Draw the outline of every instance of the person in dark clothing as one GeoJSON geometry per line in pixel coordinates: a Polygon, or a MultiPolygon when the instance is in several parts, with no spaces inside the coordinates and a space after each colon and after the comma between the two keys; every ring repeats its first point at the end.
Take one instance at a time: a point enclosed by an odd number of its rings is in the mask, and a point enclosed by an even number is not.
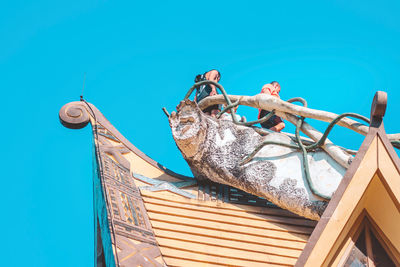
{"type": "MultiPolygon", "coordinates": [[[[276,132],[280,132],[285,126],[285,124],[280,117],[274,115],[266,121],[260,124],[264,128],[266,128],[272,130],[276,132]]],[[[261,93],[269,94],[269,95],[280,98],[279,94],[281,89],[280,85],[278,82],[274,81],[272,82],[264,85],[261,91],[261,93]]],[[[268,114],[270,111],[260,109],[259,112],[258,119],[260,119],[268,114]]]]}
{"type": "MultiPolygon", "coordinates": [[[[209,84],[205,85],[203,85],[198,88],[197,89],[195,97],[195,102],[197,103],[209,96],[218,95],[215,85],[209,84]]],[[[221,76],[219,71],[214,69],[200,75],[196,75],[195,82],[203,81],[204,80],[208,80],[216,82],[219,82],[221,76]]],[[[214,106],[210,106],[203,110],[203,112],[214,117],[217,115],[220,110],[219,105],[212,105],[214,106]]]]}

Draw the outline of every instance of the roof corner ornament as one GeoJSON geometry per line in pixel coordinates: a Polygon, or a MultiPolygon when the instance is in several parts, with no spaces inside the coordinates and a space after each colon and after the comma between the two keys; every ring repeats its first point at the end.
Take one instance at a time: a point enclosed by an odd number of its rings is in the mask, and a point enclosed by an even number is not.
{"type": "Polygon", "coordinates": [[[387,105],[387,93],[383,91],[377,91],[374,97],[371,107],[371,120],[370,127],[375,127],[375,128],[379,127],[384,117],[387,105]]]}
{"type": "Polygon", "coordinates": [[[59,118],[61,123],[66,127],[72,129],[79,129],[83,128],[89,123],[90,119],[89,114],[85,106],[84,107],[84,102],[78,101],[74,101],[76,102],[71,102],[66,104],[60,109],[59,114],[59,118]]]}

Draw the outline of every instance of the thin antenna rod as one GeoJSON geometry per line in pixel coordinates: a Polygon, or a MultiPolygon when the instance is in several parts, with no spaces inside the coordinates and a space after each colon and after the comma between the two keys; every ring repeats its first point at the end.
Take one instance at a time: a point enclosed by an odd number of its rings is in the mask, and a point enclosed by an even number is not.
{"type": "Polygon", "coordinates": [[[81,93],[80,97],[81,102],[83,100],[83,96],[85,84],[86,76],[86,72],[84,72],[83,84],[82,89],[82,95],[81,93]]]}

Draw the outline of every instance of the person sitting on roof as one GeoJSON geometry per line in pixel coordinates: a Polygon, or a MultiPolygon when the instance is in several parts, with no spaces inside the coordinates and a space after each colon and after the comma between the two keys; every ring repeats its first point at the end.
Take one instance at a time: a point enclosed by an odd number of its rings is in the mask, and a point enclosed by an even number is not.
{"type": "MultiPolygon", "coordinates": [[[[266,128],[276,132],[280,132],[285,126],[285,124],[280,117],[274,115],[266,121],[260,124],[264,128],[266,128]]],[[[261,93],[269,94],[269,95],[280,98],[279,94],[281,89],[280,85],[277,81],[273,81],[272,83],[266,84],[262,87],[261,93]]],[[[259,112],[258,119],[260,119],[267,115],[270,111],[260,109],[259,112]]]]}
{"type": "MultiPolygon", "coordinates": [[[[209,96],[218,95],[215,85],[210,84],[206,84],[196,88],[195,102],[197,103],[209,96]]],[[[212,69],[212,70],[196,76],[195,81],[196,83],[204,80],[208,80],[216,82],[219,82],[221,76],[219,71],[215,69],[212,69]]],[[[220,110],[220,109],[219,105],[212,105],[203,110],[203,112],[214,117],[217,115],[220,110]]]]}

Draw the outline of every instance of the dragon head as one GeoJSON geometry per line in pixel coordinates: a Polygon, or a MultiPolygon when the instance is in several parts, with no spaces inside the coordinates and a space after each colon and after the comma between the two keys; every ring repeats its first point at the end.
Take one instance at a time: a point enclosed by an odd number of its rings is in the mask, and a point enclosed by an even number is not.
{"type": "Polygon", "coordinates": [[[205,116],[201,110],[198,107],[196,103],[188,99],[184,99],[177,107],[177,112],[172,112],[169,118],[169,122],[172,132],[173,136],[178,147],[186,158],[193,158],[197,153],[199,151],[199,147],[205,139],[207,129],[207,125],[205,116]]]}

